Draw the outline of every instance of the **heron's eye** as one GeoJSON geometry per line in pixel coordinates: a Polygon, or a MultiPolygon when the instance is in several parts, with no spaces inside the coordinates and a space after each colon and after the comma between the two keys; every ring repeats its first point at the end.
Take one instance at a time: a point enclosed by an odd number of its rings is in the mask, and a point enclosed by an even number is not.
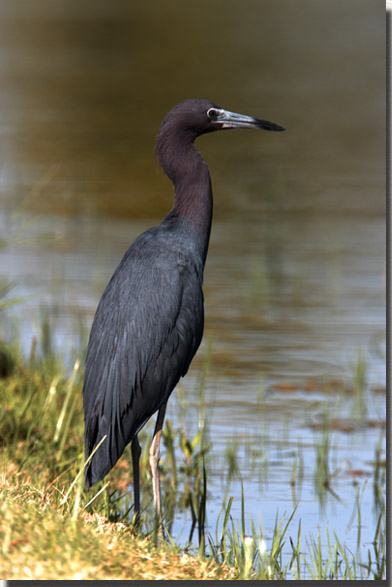
{"type": "Polygon", "coordinates": [[[207,112],[207,114],[210,119],[214,119],[216,118],[218,113],[216,109],[214,108],[210,108],[207,112]]]}

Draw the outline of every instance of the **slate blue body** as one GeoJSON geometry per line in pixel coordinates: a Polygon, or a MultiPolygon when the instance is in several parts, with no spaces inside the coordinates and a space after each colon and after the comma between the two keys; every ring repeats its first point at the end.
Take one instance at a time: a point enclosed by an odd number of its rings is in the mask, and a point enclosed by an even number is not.
{"type": "Polygon", "coordinates": [[[94,457],[87,472],[86,481],[88,486],[103,478],[110,470],[139,430],[168,398],[180,378],[185,375],[202,338],[204,319],[202,286],[204,261],[189,243],[185,227],[169,216],[158,226],[150,229],[138,237],[128,250],[111,279],[102,297],[93,322],[86,361],[86,372],[84,385],[85,413],[90,416],[86,424],[86,454],[90,454],[97,443],[107,434],[106,439],[94,457]],[[88,390],[98,390],[94,395],[88,390]]]}

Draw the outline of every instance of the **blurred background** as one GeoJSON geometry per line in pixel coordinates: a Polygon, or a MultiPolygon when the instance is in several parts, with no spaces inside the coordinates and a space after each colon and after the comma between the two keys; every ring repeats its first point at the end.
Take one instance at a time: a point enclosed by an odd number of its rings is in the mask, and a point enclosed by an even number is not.
{"type": "MultiPolygon", "coordinates": [[[[366,0],[315,2],[311,0],[208,0],[195,3],[121,0],[85,2],[70,0],[2,1],[0,5],[0,248],[3,299],[20,301],[1,314],[3,337],[11,336],[16,319],[26,353],[39,329],[43,306],[56,324],[56,345],[74,360],[81,352],[79,333],[88,331],[102,291],[128,246],[141,231],[159,222],[172,205],[172,187],[155,160],[154,143],[161,120],[174,104],[186,98],[207,98],[225,108],[272,121],[288,129],[282,134],[236,131],[202,137],[196,142],[210,168],[214,193],[214,220],[205,275],[206,330],[204,342],[183,385],[190,402],[198,373],[208,350],[211,354],[205,394],[210,407],[213,450],[220,451],[232,438],[264,429],[264,417],[269,420],[268,457],[273,474],[267,488],[250,479],[245,489],[247,505],[266,525],[273,524],[277,504],[290,511],[292,497],[287,479],[300,440],[306,460],[314,460],[315,427],[327,404],[338,400],[338,415],[352,423],[356,395],[347,391],[360,384],[364,409],[361,422],[348,432],[336,429],[334,440],[341,450],[337,459],[346,469],[368,471],[385,418],[385,4],[366,0]],[[285,450],[275,443],[285,434],[285,450]],[[272,519],[264,510],[269,500],[272,519]]],[[[314,526],[320,513],[311,478],[305,476],[301,516],[314,526]]],[[[329,522],[347,528],[344,503],[332,499],[329,522]]],[[[341,475],[338,494],[351,500],[355,486],[352,475],[341,475]]],[[[362,497],[370,515],[365,524],[374,536],[371,490],[362,497]]],[[[246,474],[246,458],[239,469],[246,474]]]]}

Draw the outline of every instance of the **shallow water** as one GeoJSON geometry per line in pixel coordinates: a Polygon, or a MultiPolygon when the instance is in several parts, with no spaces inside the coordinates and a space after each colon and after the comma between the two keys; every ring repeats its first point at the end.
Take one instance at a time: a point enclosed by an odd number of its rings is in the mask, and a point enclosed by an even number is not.
{"type": "MultiPolygon", "coordinates": [[[[0,28],[0,76],[4,90],[0,98],[1,186],[0,235],[6,245],[1,251],[1,274],[14,284],[9,296],[25,298],[9,313],[19,319],[26,352],[33,335],[39,333],[39,306],[47,304],[56,326],[57,343],[71,358],[78,354],[80,323],[88,328],[103,288],[130,243],[143,230],[158,222],[171,205],[171,188],[154,161],[153,144],[161,118],[176,101],[189,96],[209,97],[228,108],[267,118],[288,128],[285,134],[234,132],[201,137],[197,144],[210,166],[215,198],[214,221],[204,283],[206,320],[205,339],[182,386],[191,404],[196,401],[196,380],[210,344],[212,351],[205,392],[209,415],[212,451],[207,512],[209,528],[213,532],[224,494],[227,464],[224,450],[233,439],[239,440],[238,464],[244,487],[247,510],[270,537],[277,511],[289,515],[298,499],[299,505],[291,525],[293,540],[301,518],[303,536],[334,530],[355,553],[357,545],[357,519],[352,517],[359,489],[362,518],[360,549],[364,559],[374,535],[376,515],[371,475],[376,447],[385,425],[385,307],[384,50],[383,41],[384,19],[367,2],[339,3],[286,2],[286,19],[271,1],[254,5],[251,17],[237,2],[225,2],[225,10],[213,11],[204,3],[190,23],[183,6],[174,2],[162,12],[158,2],[152,12],[122,4],[118,12],[99,2],[88,12],[76,3],[40,2],[19,12],[11,2],[3,4],[0,28]],[[322,416],[326,411],[337,421],[331,433],[331,470],[339,470],[331,483],[335,495],[324,491],[322,504],[315,491],[316,445],[320,441],[322,416]],[[367,366],[362,412],[351,388],[360,364],[367,366]],[[290,481],[295,457],[303,464],[303,475],[293,498],[290,481]],[[203,16],[203,6],[210,16],[207,24],[203,16]],[[203,32],[203,44],[195,33],[203,32]]],[[[173,528],[174,538],[187,539],[190,520],[179,513],[173,528]]],[[[228,490],[234,496],[233,513],[239,515],[241,485],[237,477],[228,490]]],[[[176,392],[169,404],[168,417],[175,418],[176,392]]],[[[196,433],[197,424],[190,411],[188,427],[196,433]]]]}

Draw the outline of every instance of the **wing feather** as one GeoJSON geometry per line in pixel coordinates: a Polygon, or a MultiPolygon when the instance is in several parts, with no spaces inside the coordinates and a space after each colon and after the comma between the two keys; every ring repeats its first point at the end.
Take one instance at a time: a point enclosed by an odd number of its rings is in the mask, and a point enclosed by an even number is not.
{"type": "Polygon", "coordinates": [[[203,328],[203,297],[201,287],[202,275],[196,261],[174,248],[163,247],[156,235],[149,235],[147,230],[129,249],[109,283],[102,297],[93,322],[87,353],[83,393],[85,417],[85,451],[87,457],[106,434],[106,439],[94,455],[86,474],[86,484],[90,486],[109,472],[137,432],[168,398],[180,377],[185,374],[201,340],[203,328]],[[148,241],[140,243],[143,238],[148,241]]]}

